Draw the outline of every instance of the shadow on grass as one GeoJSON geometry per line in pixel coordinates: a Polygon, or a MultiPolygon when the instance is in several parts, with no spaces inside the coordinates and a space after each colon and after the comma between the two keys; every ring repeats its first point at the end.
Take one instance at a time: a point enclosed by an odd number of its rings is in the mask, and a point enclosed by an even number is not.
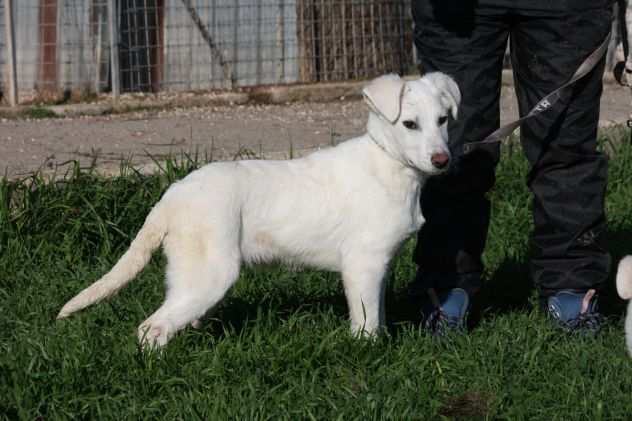
{"type": "MultiPolygon", "coordinates": [[[[478,295],[474,298],[469,323],[470,327],[476,327],[486,315],[500,315],[515,311],[528,311],[533,309],[534,304],[537,305],[536,290],[530,275],[530,269],[528,260],[521,261],[508,259],[503,262],[490,279],[486,282],[478,295]]],[[[612,260],[611,272],[604,289],[600,292],[599,301],[599,312],[610,318],[617,318],[623,316],[625,311],[625,302],[617,295],[615,281],[617,266],[621,258],[627,254],[632,254],[632,231],[624,230],[609,231],[607,235],[607,242],[612,260]]]]}
{"type": "MultiPolygon", "coordinates": [[[[330,312],[342,320],[346,320],[348,316],[346,300],[341,287],[335,291],[298,292],[294,286],[288,289],[288,281],[279,281],[278,283],[274,282],[267,286],[260,297],[254,296],[250,292],[245,298],[239,294],[229,293],[221,304],[204,317],[204,331],[218,338],[224,338],[228,332],[238,335],[250,328],[253,322],[271,314],[280,324],[298,313],[309,313],[315,315],[325,312],[330,312]]],[[[322,283],[341,282],[336,280],[336,276],[325,274],[322,278],[322,283]]],[[[258,282],[254,279],[243,279],[238,282],[258,282]]],[[[299,276],[291,282],[301,283],[301,277],[299,276]]]]}
{"type": "MultiPolygon", "coordinates": [[[[528,260],[520,261],[507,258],[498,268],[473,300],[472,307],[468,323],[470,328],[476,327],[486,315],[501,315],[516,311],[531,311],[537,303],[536,289],[530,275],[530,269],[528,260]]],[[[618,262],[627,254],[632,254],[632,231],[608,231],[608,246],[612,259],[611,273],[605,285],[599,296],[599,312],[610,318],[623,317],[625,310],[625,302],[616,293],[615,279],[618,262]]]]}
{"type": "Polygon", "coordinates": [[[475,328],[483,318],[489,315],[501,315],[516,311],[528,311],[532,309],[531,297],[533,296],[534,286],[530,276],[528,262],[511,259],[505,259],[494,273],[492,277],[486,281],[480,291],[472,300],[472,305],[468,323],[470,329],[475,328]]]}
{"type": "MultiPolygon", "coordinates": [[[[217,337],[223,337],[227,331],[239,334],[253,321],[259,319],[263,315],[271,313],[281,321],[296,313],[313,313],[330,312],[340,320],[348,321],[348,312],[346,300],[341,286],[333,290],[308,294],[297,294],[295,288],[287,289],[287,284],[273,282],[265,292],[265,297],[245,299],[231,293],[216,311],[205,318],[205,331],[217,337]]],[[[506,259],[486,282],[480,292],[473,298],[471,311],[468,320],[468,328],[474,329],[486,318],[518,311],[530,312],[537,303],[537,298],[534,285],[531,280],[528,260],[506,259]]],[[[393,337],[397,337],[403,330],[419,326],[422,321],[420,309],[422,303],[409,297],[405,286],[397,289],[387,288],[386,295],[387,329],[393,337]]],[[[628,253],[632,253],[632,231],[615,231],[608,234],[613,263],[611,276],[600,296],[600,310],[604,315],[614,318],[622,317],[625,310],[625,302],[617,296],[614,280],[616,267],[621,257],[628,253]]],[[[324,275],[321,282],[334,283],[342,283],[338,275],[324,275]]],[[[292,282],[302,282],[301,277],[297,276],[292,282]]],[[[250,278],[242,282],[257,282],[250,278]]]]}

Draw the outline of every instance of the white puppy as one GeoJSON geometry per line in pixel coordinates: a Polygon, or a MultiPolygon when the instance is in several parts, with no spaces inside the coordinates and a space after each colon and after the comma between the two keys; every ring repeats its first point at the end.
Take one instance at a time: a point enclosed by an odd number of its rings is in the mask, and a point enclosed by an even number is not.
{"type": "Polygon", "coordinates": [[[628,301],[627,315],[625,322],[625,332],[627,348],[631,357],[632,357],[632,256],[626,256],[620,261],[616,277],[616,285],[619,296],[628,301]]]}
{"type": "Polygon", "coordinates": [[[624,26],[625,28],[624,33],[625,33],[628,52],[625,62],[622,78],[622,84],[632,87],[632,0],[622,0],[619,2],[620,8],[619,13],[623,14],[624,17],[623,21],[625,22],[624,26]]]}
{"type": "Polygon", "coordinates": [[[113,294],[129,282],[147,263],[153,250],[162,244],[168,260],[166,300],[160,308],[140,325],[138,335],[143,345],[162,346],[178,331],[201,316],[220,301],[237,279],[242,262],[253,263],[275,260],[341,272],[353,331],[362,334],[376,334],[384,322],[384,277],[389,263],[403,241],[418,230],[424,221],[420,209],[420,190],[427,177],[446,171],[450,158],[447,140],[448,112],[455,118],[460,100],[460,90],[450,77],[440,73],[430,73],[417,80],[406,82],[396,75],[385,75],[374,80],[362,91],[370,109],[366,134],[300,159],[281,161],[259,160],[213,163],[195,171],[170,187],[151,211],[130,247],[109,273],[74,297],[61,310],[57,318],[62,318],[113,294]]]}

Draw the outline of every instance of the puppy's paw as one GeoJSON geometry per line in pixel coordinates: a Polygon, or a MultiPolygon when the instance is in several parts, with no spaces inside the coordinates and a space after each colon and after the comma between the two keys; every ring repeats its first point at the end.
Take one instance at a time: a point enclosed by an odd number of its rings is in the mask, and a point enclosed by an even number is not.
{"type": "Polygon", "coordinates": [[[166,345],[170,338],[168,323],[152,322],[147,321],[140,325],[138,329],[138,337],[140,345],[143,351],[148,350],[156,350],[166,345]]]}
{"type": "Polygon", "coordinates": [[[352,323],[351,326],[351,334],[355,337],[360,339],[371,340],[376,340],[380,335],[383,331],[383,327],[377,326],[373,326],[369,327],[365,325],[360,325],[352,323]]]}

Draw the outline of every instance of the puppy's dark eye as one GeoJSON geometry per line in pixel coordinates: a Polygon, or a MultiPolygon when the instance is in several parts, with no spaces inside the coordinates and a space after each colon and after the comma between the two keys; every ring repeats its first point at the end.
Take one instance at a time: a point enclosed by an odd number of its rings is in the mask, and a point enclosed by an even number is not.
{"type": "Polygon", "coordinates": [[[411,130],[415,130],[418,129],[418,126],[416,122],[411,120],[404,120],[402,124],[407,128],[411,130]]]}
{"type": "Polygon", "coordinates": [[[438,120],[438,125],[441,126],[447,122],[448,118],[447,116],[440,116],[438,120]]]}

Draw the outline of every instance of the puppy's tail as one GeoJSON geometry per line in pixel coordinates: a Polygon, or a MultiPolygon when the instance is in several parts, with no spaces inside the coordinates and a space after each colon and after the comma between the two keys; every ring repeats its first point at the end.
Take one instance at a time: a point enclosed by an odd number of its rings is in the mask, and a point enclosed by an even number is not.
{"type": "Polygon", "coordinates": [[[628,301],[627,313],[625,323],[625,327],[626,343],[630,356],[632,356],[632,255],[626,256],[620,261],[616,277],[616,285],[619,296],[628,301]]]}
{"type": "Polygon", "coordinates": [[[128,249],[110,271],[100,279],[82,291],[64,305],[58,314],[57,319],[65,318],[71,314],[111,296],[131,281],[144,267],[150,259],[152,252],[159,247],[166,233],[167,223],[162,206],[159,202],[148,215],[142,227],[128,249]]]}

